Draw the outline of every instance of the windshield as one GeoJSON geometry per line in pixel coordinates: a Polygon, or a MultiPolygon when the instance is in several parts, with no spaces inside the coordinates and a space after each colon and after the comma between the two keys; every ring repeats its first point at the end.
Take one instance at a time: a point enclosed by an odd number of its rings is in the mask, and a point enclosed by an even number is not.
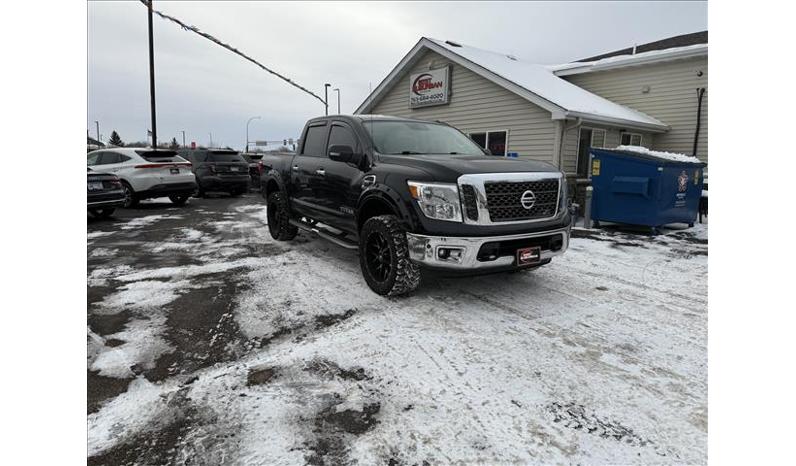
{"type": "Polygon", "coordinates": [[[245,162],[242,156],[235,152],[211,152],[208,161],[217,162],[245,162]]]}
{"type": "Polygon", "coordinates": [[[454,128],[440,124],[409,121],[372,121],[363,120],[364,125],[371,137],[378,152],[391,155],[428,154],[485,155],[481,148],[460,132],[454,128]]]}
{"type": "Polygon", "coordinates": [[[150,162],[185,162],[186,160],[179,156],[176,151],[164,150],[135,150],[141,157],[150,162]]]}

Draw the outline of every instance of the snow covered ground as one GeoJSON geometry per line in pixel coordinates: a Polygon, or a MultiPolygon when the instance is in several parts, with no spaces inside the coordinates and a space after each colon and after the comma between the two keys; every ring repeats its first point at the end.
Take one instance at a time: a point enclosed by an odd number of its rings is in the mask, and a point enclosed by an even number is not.
{"type": "Polygon", "coordinates": [[[361,276],[356,253],[301,234],[293,243],[277,243],[268,236],[262,202],[254,195],[238,199],[192,199],[184,209],[155,203],[139,210],[122,211],[115,221],[89,223],[88,252],[88,464],[160,463],[225,464],[368,464],[705,463],[707,442],[707,226],[650,237],[617,232],[577,231],[566,254],[534,272],[456,279],[425,277],[421,290],[406,298],[384,298],[370,292],[361,276]]]}

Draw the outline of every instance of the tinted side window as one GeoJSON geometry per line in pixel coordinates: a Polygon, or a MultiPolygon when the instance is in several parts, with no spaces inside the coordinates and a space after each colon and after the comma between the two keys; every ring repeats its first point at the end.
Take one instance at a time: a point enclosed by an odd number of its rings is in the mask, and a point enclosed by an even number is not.
{"type": "Polygon", "coordinates": [[[110,152],[103,152],[99,160],[98,164],[102,165],[119,163],[120,157],[118,153],[110,152]]]}
{"type": "Polygon", "coordinates": [[[331,128],[328,145],[328,147],[336,145],[345,145],[350,147],[354,150],[356,150],[357,146],[356,138],[348,128],[336,125],[331,128]]]}
{"type": "Polygon", "coordinates": [[[310,126],[307,130],[303,147],[302,154],[316,156],[323,156],[325,153],[325,139],[327,127],[325,126],[310,126]]]}
{"type": "Polygon", "coordinates": [[[99,157],[100,156],[100,152],[93,152],[88,154],[87,159],[87,165],[89,166],[96,165],[99,157]]]}

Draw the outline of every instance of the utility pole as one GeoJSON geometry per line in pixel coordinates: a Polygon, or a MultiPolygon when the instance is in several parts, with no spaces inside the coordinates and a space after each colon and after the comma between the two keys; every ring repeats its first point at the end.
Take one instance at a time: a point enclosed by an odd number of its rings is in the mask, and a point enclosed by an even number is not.
{"type": "Polygon", "coordinates": [[[325,96],[324,100],[325,106],[325,115],[329,116],[328,115],[328,90],[331,85],[332,84],[326,83],[324,84],[325,96]]]}
{"type": "Polygon", "coordinates": [[[213,146],[212,136],[212,132],[209,133],[210,137],[210,148],[214,147],[213,146]]]}
{"type": "Polygon", "coordinates": [[[97,141],[100,142],[99,122],[95,121],[96,127],[96,129],[97,141]]]}
{"type": "Polygon", "coordinates": [[[152,4],[153,0],[148,0],[148,28],[149,50],[150,85],[151,107],[152,145],[153,149],[157,149],[157,137],[156,114],[155,84],[154,67],[153,25],[153,8],[152,4]]]}
{"type": "Polygon", "coordinates": [[[340,90],[339,88],[335,88],[334,90],[337,94],[337,107],[338,111],[337,114],[339,115],[341,114],[340,103],[340,90]]]}
{"type": "Polygon", "coordinates": [[[184,148],[186,147],[185,140],[185,131],[183,130],[181,130],[182,134],[182,138],[183,142],[182,147],[184,148]]]}

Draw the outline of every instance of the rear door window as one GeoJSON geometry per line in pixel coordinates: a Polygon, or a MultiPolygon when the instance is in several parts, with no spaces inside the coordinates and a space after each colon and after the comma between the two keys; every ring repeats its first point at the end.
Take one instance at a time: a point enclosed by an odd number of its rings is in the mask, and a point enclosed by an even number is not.
{"type": "Polygon", "coordinates": [[[316,156],[320,157],[325,155],[325,147],[327,128],[324,124],[323,126],[312,126],[308,127],[305,137],[304,144],[302,148],[302,154],[305,155],[316,156]]]}
{"type": "Polygon", "coordinates": [[[114,152],[103,152],[99,159],[98,164],[102,165],[113,164],[119,163],[121,158],[119,154],[114,152]]]}
{"type": "Polygon", "coordinates": [[[88,154],[87,159],[87,165],[90,166],[96,165],[98,162],[99,156],[102,154],[99,152],[93,152],[88,154]]]}

